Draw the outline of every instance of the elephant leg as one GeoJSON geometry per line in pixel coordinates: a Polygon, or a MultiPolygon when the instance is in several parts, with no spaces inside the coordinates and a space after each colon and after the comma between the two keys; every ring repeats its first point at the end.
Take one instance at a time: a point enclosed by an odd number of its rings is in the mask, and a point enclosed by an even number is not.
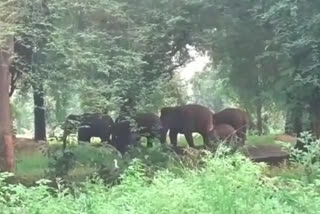
{"type": "Polygon", "coordinates": [[[79,128],[78,131],[78,142],[82,141],[85,142],[89,142],[90,144],[90,140],[92,136],[91,134],[91,130],[90,130],[87,128],[79,128]]]}
{"type": "Polygon", "coordinates": [[[184,134],[189,146],[191,147],[195,147],[193,139],[192,132],[187,132],[184,134]]]}
{"type": "Polygon", "coordinates": [[[101,139],[101,143],[110,144],[110,133],[103,133],[100,138],[101,139]]]}
{"type": "Polygon", "coordinates": [[[207,134],[203,134],[202,132],[201,137],[202,135],[204,145],[209,145],[209,136],[207,134]]]}
{"type": "Polygon", "coordinates": [[[169,133],[170,141],[171,144],[175,147],[177,147],[177,138],[178,132],[174,130],[171,129],[169,133]]]}
{"type": "Polygon", "coordinates": [[[239,145],[242,146],[245,144],[246,138],[247,127],[243,127],[239,129],[237,133],[238,138],[239,136],[240,141],[239,145]]]}
{"type": "Polygon", "coordinates": [[[109,134],[106,141],[107,141],[107,143],[111,145],[112,143],[112,141],[110,137],[110,134],[109,134]]]}
{"type": "Polygon", "coordinates": [[[239,133],[238,131],[237,135],[239,143],[239,146],[243,146],[245,143],[245,138],[246,138],[244,134],[243,133],[239,133]]]}
{"type": "Polygon", "coordinates": [[[166,140],[168,129],[164,128],[163,127],[160,131],[160,140],[161,144],[165,144],[166,142],[166,140]]]}

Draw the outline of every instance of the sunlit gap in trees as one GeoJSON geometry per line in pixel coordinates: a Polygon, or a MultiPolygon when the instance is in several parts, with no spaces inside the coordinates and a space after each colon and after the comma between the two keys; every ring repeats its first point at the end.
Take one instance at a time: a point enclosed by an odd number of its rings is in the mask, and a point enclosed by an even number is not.
{"type": "Polygon", "coordinates": [[[187,86],[187,92],[190,97],[193,94],[191,81],[195,74],[196,73],[205,71],[206,66],[210,63],[210,59],[207,53],[201,53],[196,50],[194,46],[192,46],[188,45],[187,48],[188,46],[189,53],[192,58],[192,60],[183,67],[179,68],[178,70],[178,74],[187,86]]]}

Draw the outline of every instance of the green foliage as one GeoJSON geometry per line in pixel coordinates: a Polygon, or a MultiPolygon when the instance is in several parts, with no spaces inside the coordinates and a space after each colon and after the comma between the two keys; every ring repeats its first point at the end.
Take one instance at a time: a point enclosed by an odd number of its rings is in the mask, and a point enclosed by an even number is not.
{"type": "Polygon", "coordinates": [[[239,155],[226,158],[216,158],[206,161],[206,166],[200,170],[184,170],[183,175],[177,175],[164,170],[158,171],[153,179],[146,176],[145,166],[138,160],[134,161],[125,172],[119,185],[112,187],[107,187],[98,179],[84,183],[81,188],[75,187],[72,191],[60,184],[56,190],[47,186],[45,180],[38,182],[37,186],[27,188],[21,185],[7,185],[3,181],[7,175],[1,174],[0,197],[0,208],[7,213],[59,213],[63,212],[70,213],[103,213],[107,211],[113,213],[231,213],[316,213],[319,209],[320,196],[314,185],[309,185],[293,180],[288,180],[284,182],[279,178],[270,179],[262,174],[262,167],[252,163],[239,155]]]}
{"type": "Polygon", "coordinates": [[[181,103],[185,100],[179,80],[167,81],[173,74],[174,70],[185,64],[190,58],[186,46],[190,41],[188,28],[189,24],[188,15],[176,15],[176,12],[183,13],[182,8],[184,1],[169,4],[165,1],[145,1],[140,2],[108,0],[99,0],[92,2],[85,2],[77,0],[69,1],[61,0],[53,2],[35,1],[17,3],[16,9],[19,13],[15,30],[16,55],[14,59],[12,72],[16,74],[19,80],[16,84],[20,93],[26,93],[30,87],[40,83],[44,85],[46,97],[46,107],[49,123],[54,125],[63,121],[69,112],[102,112],[114,115],[123,110],[124,105],[131,111],[158,111],[163,105],[181,103]]]}
{"type": "Polygon", "coordinates": [[[279,77],[275,83],[276,87],[286,92],[288,107],[297,115],[301,115],[301,111],[306,111],[305,106],[309,107],[308,113],[312,116],[310,120],[314,122],[313,127],[314,134],[319,135],[319,124],[318,126],[319,116],[318,112],[319,106],[318,100],[319,92],[319,45],[319,30],[318,26],[320,22],[319,15],[319,3],[315,1],[310,1],[306,3],[298,1],[290,1],[276,0],[274,1],[268,1],[268,3],[255,6],[256,19],[264,26],[269,26],[272,37],[266,43],[266,50],[261,58],[271,58],[277,61],[279,77]]]}
{"type": "Polygon", "coordinates": [[[48,166],[49,162],[49,158],[40,153],[35,153],[31,155],[29,154],[25,154],[21,153],[23,154],[17,154],[17,167],[16,171],[17,171],[16,175],[20,177],[44,176],[45,170],[48,166]]]}
{"type": "Polygon", "coordinates": [[[297,164],[302,166],[304,172],[305,180],[312,183],[316,182],[317,184],[320,180],[320,165],[319,161],[320,153],[320,139],[314,139],[311,134],[307,132],[303,132],[298,140],[304,145],[304,150],[299,149],[295,148],[291,148],[290,152],[292,153],[291,157],[293,162],[297,164]]]}
{"type": "Polygon", "coordinates": [[[7,43],[7,39],[13,35],[19,26],[15,24],[17,14],[16,9],[16,1],[5,0],[1,0],[0,3],[0,9],[2,12],[0,16],[0,48],[3,48],[7,43]]]}
{"type": "Polygon", "coordinates": [[[217,76],[217,72],[211,69],[207,69],[207,71],[197,74],[193,79],[193,98],[195,102],[205,106],[209,107],[216,112],[220,111],[225,107],[229,105],[229,107],[232,100],[232,98],[229,94],[233,92],[226,87],[225,88],[225,83],[224,79],[219,79],[217,76]]]}

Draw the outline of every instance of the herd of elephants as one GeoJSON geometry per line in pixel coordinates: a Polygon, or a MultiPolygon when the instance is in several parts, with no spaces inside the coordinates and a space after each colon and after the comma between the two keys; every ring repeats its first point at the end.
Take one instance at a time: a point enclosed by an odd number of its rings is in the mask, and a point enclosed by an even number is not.
{"type": "Polygon", "coordinates": [[[137,114],[130,119],[128,117],[120,116],[114,120],[108,115],[97,113],[87,113],[79,115],[69,115],[64,123],[63,146],[64,150],[66,147],[67,136],[76,130],[78,134],[78,141],[85,141],[90,142],[91,137],[97,137],[101,139],[101,142],[107,142],[116,148],[119,152],[124,153],[127,151],[130,145],[136,145],[139,141],[140,137],[147,137],[147,147],[152,147],[152,143],[154,139],[159,139],[162,144],[166,143],[167,133],[169,131],[170,142],[175,148],[177,145],[177,137],[179,133],[184,135],[190,147],[195,147],[192,133],[198,133],[202,136],[204,145],[221,140],[227,142],[231,141],[236,142],[237,147],[244,145],[246,138],[246,134],[249,123],[249,115],[243,110],[236,108],[227,108],[219,112],[215,113],[208,108],[204,106],[196,104],[189,104],[172,107],[165,107],[161,109],[160,118],[157,114],[151,113],[141,113],[137,114]]]}

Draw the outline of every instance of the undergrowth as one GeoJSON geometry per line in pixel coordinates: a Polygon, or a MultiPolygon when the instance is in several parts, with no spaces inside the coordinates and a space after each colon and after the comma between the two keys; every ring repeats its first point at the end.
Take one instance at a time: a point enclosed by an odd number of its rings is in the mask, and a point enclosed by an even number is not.
{"type": "Polygon", "coordinates": [[[232,156],[216,155],[207,154],[202,157],[202,167],[193,168],[181,166],[181,171],[177,173],[160,167],[150,176],[148,170],[150,166],[145,160],[134,159],[120,177],[120,184],[113,186],[107,185],[97,176],[89,179],[81,185],[71,188],[58,183],[56,188],[49,187],[46,180],[42,180],[35,186],[28,188],[20,184],[9,185],[5,183],[6,174],[1,174],[0,185],[0,210],[4,213],[25,213],[32,214],[41,213],[45,214],[66,213],[133,213],[137,214],[156,213],[170,213],[174,214],[187,213],[224,213],[245,213],[317,213],[320,209],[320,201],[319,186],[317,182],[305,183],[295,179],[283,179],[279,177],[270,178],[264,175],[263,170],[267,167],[262,164],[254,164],[243,156],[238,154],[232,156]]]}

